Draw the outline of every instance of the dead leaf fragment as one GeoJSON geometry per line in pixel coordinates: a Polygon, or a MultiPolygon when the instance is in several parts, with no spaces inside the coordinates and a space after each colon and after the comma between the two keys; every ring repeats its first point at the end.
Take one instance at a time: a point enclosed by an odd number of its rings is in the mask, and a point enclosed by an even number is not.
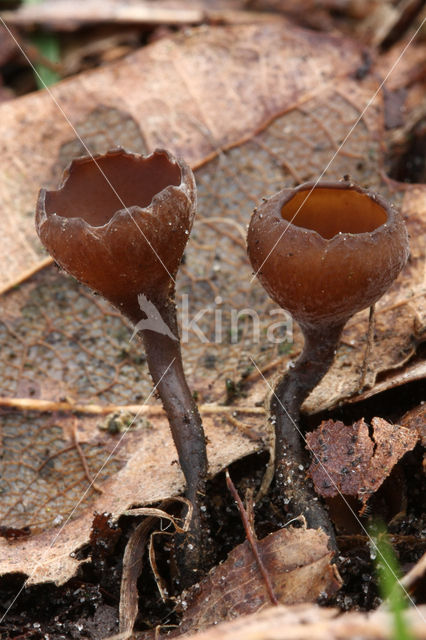
{"type": "Polygon", "coordinates": [[[422,445],[422,446],[426,448],[426,403],[424,403],[409,411],[402,417],[400,422],[401,426],[411,429],[416,430],[419,435],[422,445]]]}
{"type": "Polygon", "coordinates": [[[76,3],[72,0],[45,0],[34,5],[25,4],[15,11],[4,12],[3,16],[7,23],[24,28],[32,28],[39,23],[56,30],[73,30],[88,24],[101,23],[147,25],[183,25],[203,23],[207,20],[234,21],[253,20],[260,15],[253,12],[243,11],[247,3],[242,0],[106,0],[87,0],[83,3],[76,3]]]}
{"type": "MultiPolygon", "coordinates": [[[[290,527],[273,533],[258,542],[259,553],[270,577],[274,592],[279,603],[290,604],[301,602],[314,601],[323,593],[332,594],[340,588],[341,580],[336,569],[330,562],[333,554],[327,547],[328,538],[321,530],[303,529],[290,527]]],[[[223,564],[215,568],[197,585],[181,597],[183,616],[179,631],[182,633],[199,631],[219,622],[257,611],[267,606],[270,602],[265,583],[261,575],[249,543],[246,541],[231,552],[223,564]]]]}
{"type": "MultiPolygon", "coordinates": [[[[192,514],[192,505],[186,498],[177,498],[188,507],[184,522],[182,526],[178,524],[175,518],[163,510],[173,501],[165,501],[160,505],[161,509],[153,508],[147,508],[135,509],[126,513],[126,515],[148,516],[139,523],[130,536],[124,553],[120,597],[120,620],[119,624],[120,632],[126,634],[131,634],[138,612],[138,594],[137,583],[142,571],[143,560],[151,530],[158,524],[158,520],[164,519],[173,524],[175,531],[181,533],[188,530],[192,514]]],[[[161,578],[156,575],[150,553],[150,561],[158,586],[161,578]]]]}
{"type": "MultiPolygon", "coordinates": [[[[356,612],[341,614],[335,609],[320,607],[309,604],[302,604],[289,607],[282,606],[265,609],[261,612],[218,625],[198,634],[190,636],[192,640],[310,640],[353,640],[358,637],[367,640],[389,640],[393,622],[393,614],[386,611],[376,611],[368,613],[356,612]]],[[[408,609],[405,613],[408,627],[416,640],[426,640],[426,626],[424,622],[426,615],[426,605],[408,609]]]]}
{"type": "MultiPolygon", "coordinates": [[[[70,500],[68,509],[62,513],[54,507],[49,510],[50,523],[43,532],[11,542],[0,537],[0,575],[11,573],[20,573],[28,576],[28,584],[51,582],[61,585],[74,576],[80,564],[87,560],[80,560],[75,552],[90,540],[94,511],[111,513],[111,521],[115,523],[125,511],[135,505],[152,504],[176,495],[184,490],[184,478],[179,466],[175,463],[177,456],[165,415],[161,414],[153,422],[155,428],[137,430],[126,434],[125,439],[118,441],[121,436],[112,437],[109,447],[100,450],[100,459],[105,464],[110,457],[118,463],[120,470],[102,484],[103,493],[99,494],[82,509],[81,503],[89,490],[87,486],[74,495],[72,489],[66,491],[70,500]]],[[[226,423],[220,415],[203,419],[208,443],[209,470],[212,476],[237,459],[261,449],[261,443],[241,434],[235,425],[226,423]]],[[[34,516],[40,508],[39,504],[22,514],[23,521],[34,516]]],[[[92,418],[92,433],[99,432],[96,418],[92,418]]],[[[62,484],[60,477],[53,469],[53,479],[62,484]]],[[[51,478],[47,475],[44,482],[48,488],[54,486],[47,481],[51,478]]],[[[5,524],[8,518],[3,516],[5,524]]]]}
{"type": "Polygon", "coordinates": [[[324,420],[315,431],[306,435],[307,445],[315,457],[308,472],[313,480],[316,490],[322,497],[333,497],[339,494],[355,496],[365,505],[372,494],[376,492],[403,455],[413,449],[418,440],[418,432],[397,425],[393,425],[378,417],[371,420],[372,437],[369,433],[369,428],[363,418],[348,427],[340,421],[324,420]]]}
{"type": "MultiPolygon", "coordinates": [[[[421,405],[407,412],[401,419],[401,425],[410,429],[416,430],[419,436],[423,448],[426,449],[426,404],[421,404],[421,405]]],[[[424,451],[423,458],[423,469],[426,474],[426,451],[424,451]]]]}
{"type": "Polygon", "coordinates": [[[76,3],[69,0],[46,0],[35,5],[25,4],[17,10],[4,13],[4,18],[7,23],[26,28],[30,28],[37,24],[42,24],[57,30],[71,30],[92,23],[106,22],[132,24],[186,24],[202,22],[203,14],[201,3],[192,6],[188,3],[179,3],[180,7],[166,1],[149,2],[132,2],[120,0],[87,0],[83,3],[76,3]]]}

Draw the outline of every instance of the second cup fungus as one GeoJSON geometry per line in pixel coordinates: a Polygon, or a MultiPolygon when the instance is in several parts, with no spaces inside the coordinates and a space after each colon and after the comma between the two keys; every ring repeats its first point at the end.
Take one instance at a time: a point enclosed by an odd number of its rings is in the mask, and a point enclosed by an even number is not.
{"type": "Polygon", "coordinates": [[[300,406],[328,370],[333,360],[344,325],[353,314],[375,303],[390,286],[407,261],[409,251],[407,234],[403,220],[397,210],[380,196],[349,182],[305,183],[294,189],[284,189],[266,201],[254,212],[250,222],[247,240],[249,258],[256,274],[269,295],[299,323],[305,339],[303,353],[278,384],[272,397],[271,408],[276,434],[275,467],[276,484],[286,504],[290,504],[292,511],[304,514],[311,527],[321,526],[333,537],[330,522],[305,477],[306,457],[298,432],[300,406]]]}
{"type": "Polygon", "coordinates": [[[193,514],[188,535],[178,538],[179,550],[177,556],[183,586],[196,580],[199,570],[205,568],[205,560],[208,555],[208,541],[203,524],[206,510],[203,504],[207,471],[206,445],[200,415],[185,378],[178,336],[175,301],[175,279],[191,229],[196,209],[196,185],[191,169],[166,151],[158,150],[145,157],[118,149],[101,156],[76,158],[65,172],[61,187],[56,191],[40,190],[36,213],[36,230],[44,246],[62,268],[108,300],[136,325],[147,317],[140,304],[141,295],[152,304],[167,327],[141,328],[149,369],[167,415],[187,485],[186,496],[193,504],[193,514]]]}

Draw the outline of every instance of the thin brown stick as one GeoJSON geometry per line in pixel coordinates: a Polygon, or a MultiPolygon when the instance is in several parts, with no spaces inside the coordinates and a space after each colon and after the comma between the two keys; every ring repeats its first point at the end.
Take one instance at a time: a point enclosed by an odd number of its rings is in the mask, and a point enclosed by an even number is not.
{"type": "Polygon", "coordinates": [[[248,541],[251,547],[263,579],[265,583],[267,592],[272,605],[277,606],[279,603],[275,595],[270,577],[262,560],[258,548],[256,535],[250,524],[248,516],[240,497],[230,477],[228,469],[226,472],[226,480],[227,486],[236,503],[239,510],[248,541]]]}
{"type": "MultiPolygon", "coordinates": [[[[120,405],[110,404],[106,405],[92,404],[76,404],[69,402],[60,402],[30,398],[20,398],[4,397],[0,399],[0,408],[6,408],[31,411],[48,412],[60,411],[61,412],[71,412],[94,415],[105,415],[119,411],[124,411],[144,416],[165,416],[165,412],[162,406],[158,405],[120,405]]],[[[232,406],[227,406],[207,403],[199,406],[199,410],[201,414],[230,414],[239,413],[264,415],[266,410],[262,407],[232,406]]]]}

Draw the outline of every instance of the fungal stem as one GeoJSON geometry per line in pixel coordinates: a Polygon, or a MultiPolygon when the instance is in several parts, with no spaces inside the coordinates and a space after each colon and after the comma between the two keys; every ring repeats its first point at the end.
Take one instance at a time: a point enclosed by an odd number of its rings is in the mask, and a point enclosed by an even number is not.
{"type": "MultiPolygon", "coordinates": [[[[141,331],[145,349],[149,370],[166,412],[182,470],[186,480],[186,496],[193,506],[193,514],[188,532],[176,536],[177,556],[180,584],[186,588],[196,581],[202,571],[206,569],[208,552],[207,519],[207,510],[204,505],[205,487],[207,475],[207,461],[205,437],[199,412],[187,383],[183,368],[180,341],[157,332],[145,329],[141,331]]],[[[167,298],[153,301],[174,336],[178,336],[174,293],[167,298]]]]}
{"type": "Polygon", "coordinates": [[[329,535],[331,546],[336,547],[334,533],[331,523],[310,482],[306,477],[306,471],[308,464],[308,454],[303,448],[300,430],[300,408],[303,402],[327,372],[334,358],[335,353],[344,324],[332,326],[302,326],[305,342],[303,352],[293,366],[277,384],[270,405],[271,415],[274,422],[276,438],[275,449],[275,469],[276,487],[287,511],[290,507],[293,512],[303,514],[310,528],[321,528],[329,535]]]}

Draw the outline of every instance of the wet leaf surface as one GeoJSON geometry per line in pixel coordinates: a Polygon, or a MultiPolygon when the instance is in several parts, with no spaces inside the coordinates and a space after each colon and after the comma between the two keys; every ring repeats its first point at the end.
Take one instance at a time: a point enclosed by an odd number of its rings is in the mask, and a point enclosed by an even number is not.
{"type": "Polygon", "coordinates": [[[372,418],[370,435],[368,426],[363,419],[348,427],[339,421],[325,421],[313,432],[306,435],[307,444],[314,457],[308,472],[313,481],[318,494],[324,497],[333,497],[337,495],[356,496],[364,506],[371,495],[375,493],[385,480],[403,455],[414,448],[419,437],[415,429],[409,429],[396,425],[392,425],[380,418],[372,418]]]}

